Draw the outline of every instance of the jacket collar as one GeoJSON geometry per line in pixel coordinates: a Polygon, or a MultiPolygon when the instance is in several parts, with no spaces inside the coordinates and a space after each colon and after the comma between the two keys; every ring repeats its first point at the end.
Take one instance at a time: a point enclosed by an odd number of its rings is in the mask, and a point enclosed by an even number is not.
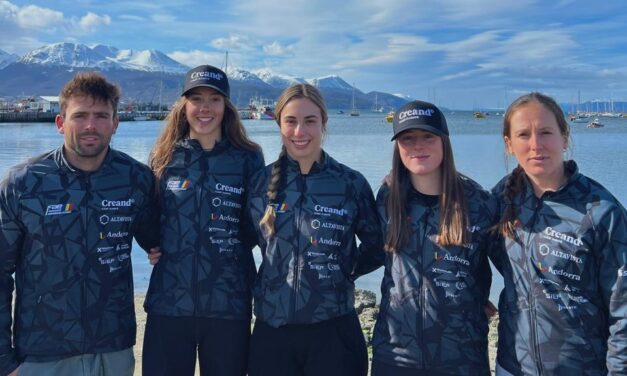
{"type": "Polygon", "coordinates": [[[579,173],[578,166],[574,160],[564,161],[564,169],[567,176],[567,179],[565,183],[555,191],[546,191],[539,199],[535,194],[530,181],[526,174],[523,175],[524,186],[524,190],[523,194],[519,196],[521,201],[515,205],[521,208],[526,208],[529,210],[521,210],[519,213],[519,218],[523,224],[527,224],[534,215],[536,209],[543,199],[552,200],[561,197],[571,190],[571,187],[579,181],[583,176],[579,173]]]}
{"type": "Polygon", "coordinates": [[[216,142],[213,149],[209,151],[205,151],[199,141],[195,139],[191,139],[187,136],[176,143],[177,146],[183,148],[198,151],[211,153],[220,152],[228,148],[230,143],[226,137],[222,137],[221,140],[216,142]]]}
{"type": "Polygon", "coordinates": [[[87,172],[81,170],[70,163],[65,156],[64,151],[64,144],[54,151],[53,157],[57,165],[64,171],[79,174],[87,174],[94,173],[100,171],[107,166],[112,163],[114,157],[113,155],[114,153],[110,146],[107,147],[107,152],[105,157],[102,163],[98,169],[94,171],[87,172]]]}
{"type": "MultiPolygon", "coordinates": [[[[330,156],[323,150],[321,150],[321,156],[320,161],[315,161],[312,166],[308,174],[309,175],[314,174],[320,172],[324,170],[328,167],[331,162],[330,156]]],[[[286,166],[288,171],[300,173],[300,166],[298,161],[292,158],[286,153],[284,159],[286,162],[286,166]]]]}

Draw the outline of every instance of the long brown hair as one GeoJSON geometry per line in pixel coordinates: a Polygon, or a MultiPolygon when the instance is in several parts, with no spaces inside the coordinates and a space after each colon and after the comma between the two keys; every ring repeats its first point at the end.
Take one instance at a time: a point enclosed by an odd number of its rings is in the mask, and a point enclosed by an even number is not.
{"type": "MultiPolygon", "coordinates": [[[[525,187],[524,180],[525,171],[518,164],[508,177],[504,185],[503,198],[504,210],[500,221],[498,225],[499,232],[504,236],[511,238],[515,238],[515,229],[519,224],[517,209],[514,204],[514,197],[523,192],[525,187]]],[[[570,137],[569,127],[562,110],[558,103],[552,98],[538,92],[531,92],[516,99],[508,108],[504,116],[502,136],[511,139],[511,119],[518,110],[527,105],[533,102],[541,104],[554,115],[561,135],[568,141],[570,137]]]]}
{"type": "MultiPolygon", "coordinates": [[[[436,243],[441,246],[461,245],[469,242],[470,236],[468,228],[468,211],[461,178],[455,167],[453,153],[449,137],[445,135],[437,135],[442,139],[443,157],[440,167],[441,171],[441,184],[439,230],[436,243]]],[[[401,160],[397,141],[394,146],[392,165],[390,192],[387,199],[386,205],[389,221],[387,238],[385,247],[386,251],[395,252],[406,244],[410,229],[407,216],[408,191],[411,185],[410,172],[401,160]]]]}
{"type": "MultiPolygon", "coordinates": [[[[323,135],[326,134],[326,126],[328,119],[328,114],[324,100],[321,94],[317,88],[309,84],[296,84],[285,89],[279,97],[275,106],[276,122],[281,127],[281,115],[284,108],[291,100],[305,98],[311,100],[320,110],[322,119],[322,129],[323,135]]],[[[278,158],[273,164],[267,192],[268,204],[265,212],[259,224],[269,238],[274,234],[274,222],[276,218],[276,213],[275,209],[277,193],[282,171],[282,160],[287,152],[283,144],[278,158]]]]}
{"type": "MultiPolygon", "coordinates": [[[[185,114],[185,106],[187,102],[187,97],[182,95],[174,104],[165,121],[165,127],[159,136],[151,153],[149,163],[154,172],[157,179],[160,179],[171,160],[174,151],[174,147],[177,142],[188,136],[190,127],[185,114]]],[[[248,138],[246,131],[240,119],[238,111],[229,99],[224,96],[225,106],[225,110],[221,126],[223,135],[229,140],[231,144],[240,149],[255,151],[261,151],[260,146],[248,138]]]]}

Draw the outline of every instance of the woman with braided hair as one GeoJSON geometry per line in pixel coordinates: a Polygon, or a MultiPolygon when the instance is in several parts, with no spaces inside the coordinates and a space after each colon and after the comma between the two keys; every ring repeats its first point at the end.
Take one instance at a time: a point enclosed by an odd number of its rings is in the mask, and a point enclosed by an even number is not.
{"type": "Polygon", "coordinates": [[[627,375],[627,217],[624,207],[602,185],[580,173],[574,160],[564,161],[563,154],[569,146],[569,130],[561,108],[551,97],[535,92],[520,97],[509,106],[504,118],[503,136],[508,152],[518,160],[518,166],[492,190],[501,201],[501,219],[498,228],[504,246],[491,254],[491,258],[504,278],[504,287],[499,300],[500,321],[497,360],[497,375],[627,375]]]}
{"type": "Polygon", "coordinates": [[[382,238],[373,193],[366,179],[359,173],[334,160],[321,147],[328,120],[327,112],[322,96],[316,88],[306,83],[288,87],[277,100],[276,112],[283,145],[278,160],[252,177],[253,187],[248,190],[247,210],[255,227],[263,258],[254,288],[254,308],[256,320],[251,340],[249,376],[297,375],[358,376],[367,375],[367,355],[365,342],[354,307],[354,278],[377,268],[381,264],[382,238]],[[362,241],[357,247],[355,236],[362,241]]]}

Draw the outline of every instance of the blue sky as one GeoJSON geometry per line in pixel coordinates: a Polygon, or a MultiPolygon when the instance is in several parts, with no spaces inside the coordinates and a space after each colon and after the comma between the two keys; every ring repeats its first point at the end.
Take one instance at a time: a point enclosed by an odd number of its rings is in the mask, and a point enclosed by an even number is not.
{"type": "Polygon", "coordinates": [[[534,89],[552,95],[562,102],[576,102],[579,90],[582,101],[593,99],[627,100],[627,3],[623,0],[587,1],[569,0],[553,1],[531,0],[411,0],[314,0],[174,1],[150,0],[100,1],[80,0],[32,1],[0,0],[0,49],[20,55],[46,44],[61,42],[110,45],[122,49],[158,49],[183,64],[193,66],[204,63],[222,66],[225,51],[229,50],[229,65],[247,69],[270,68],[277,72],[308,78],[336,74],[365,92],[377,90],[431,101],[443,106],[468,109],[505,107],[519,95],[534,89]]]}

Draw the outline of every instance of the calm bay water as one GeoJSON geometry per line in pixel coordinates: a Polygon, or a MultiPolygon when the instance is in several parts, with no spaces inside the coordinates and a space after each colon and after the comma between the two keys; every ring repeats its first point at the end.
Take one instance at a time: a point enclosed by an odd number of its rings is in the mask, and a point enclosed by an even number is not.
{"type": "MultiPolygon", "coordinates": [[[[383,114],[364,113],[359,117],[331,114],[328,125],[328,134],[323,146],[327,152],[339,161],[363,173],[376,193],[383,176],[390,170],[392,150],[390,139],[392,135],[391,124],[386,123],[383,114]]],[[[459,170],[489,189],[508,172],[501,135],[502,116],[490,116],[484,119],[474,119],[469,111],[446,114],[450,129],[456,164],[459,170]]],[[[573,145],[570,152],[584,174],[600,182],[614,194],[624,206],[627,201],[627,187],[624,183],[627,157],[627,119],[602,118],[606,128],[589,129],[583,124],[571,124],[573,145]]],[[[57,147],[63,142],[54,125],[38,123],[32,124],[0,123],[0,176],[4,176],[10,167],[34,156],[57,147]]],[[[129,154],[140,161],[145,162],[155,139],[163,126],[163,122],[127,122],[121,123],[112,143],[113,147],[129,154]]],[[[280,149],[280,137],[276,123],[269,121],[246,120],[244,123],[251,137],[262,146],[267,163],[275,161],[280,149]]],[[[151,268],[144,254],[136,244],[133,254],[136,291],[143,292],[147,289],[151,268]]],[[[382,269],[358,279],[357,286],[379,293],[382,269]]],[[[494,272],[495,276],[491,293],[492,300],[496,301],[503,283],[498,273],[494,272]]],[[[254,253],[258,262],[261,257],[257,248],[254,253]]]]}

